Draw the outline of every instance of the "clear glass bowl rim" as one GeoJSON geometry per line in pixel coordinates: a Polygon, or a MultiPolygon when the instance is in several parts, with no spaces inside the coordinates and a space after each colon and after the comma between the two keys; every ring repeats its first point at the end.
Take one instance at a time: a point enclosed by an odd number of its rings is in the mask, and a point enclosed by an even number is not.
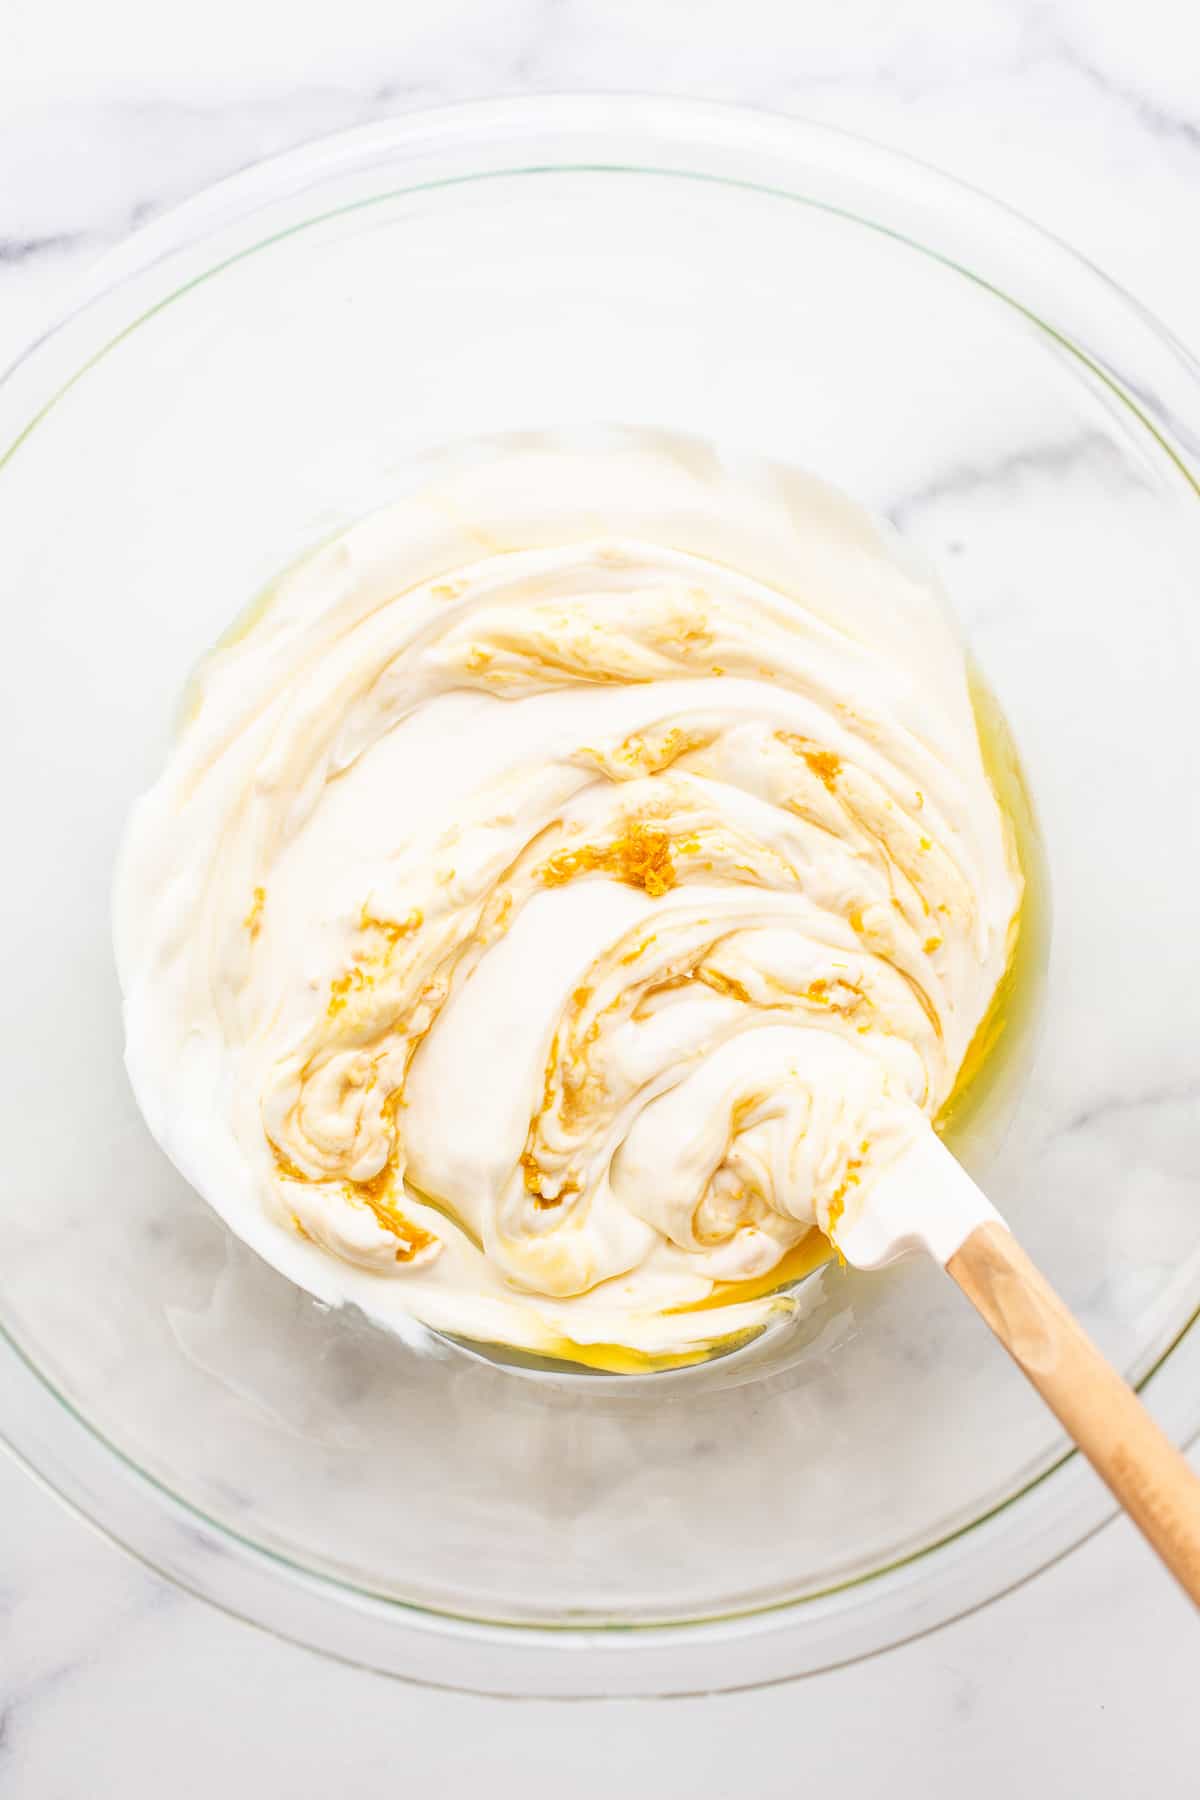
{"type": "MultiPolygon", "coordinates": [[[[201,277],[167,281],[151,305],[139,300],[117,332],[106,326],[82,355],[76,345],[102,300],[108,306],[175,258],[271,206],[385,164],[392,176],[380,195],[511,173],[586,169],[624,175],[669,174],[754,189],[845,214],[864,226],[896,235],[1030,316],[1132,410],[1200,495],[1200,366],[1148,311],[1069,247],[1003,204],[921,162],[832,127],[736,107],[654,96],[556,96],[463,103],[318,139],[223,180],[143,227],[98,263],[66,309],[0,378],[0,408],[16,389],[17,431],[0,446],[0,471],[64,391],[114,342],[201,277]],[[802,190],[806,179],[824,187],[823,199],[802,190]],[[869,217],[855,210],[855,196],[872,202],[869,217]]],[[[1079,1544],[1113,1515],[1116,1506],[1076,1452],[1068,1452],[983,1516],[902,1561],[836,1590],[717,1619],[630,1627],[499,1625],[436,1613],[319,1575],[229,1531],[162,1486],[98,1433],[0,1325],[0,1437],[23,1464],[80,1515],[147,1565],[235,1615],[341,1659],[429,1683],[491,1693],[555,1696],[682,1693],[755,1686],[855,1660],[920,1634],[1012,1589],[1079,1544]]],[[[1185,1341],[1196,1350],[1198,1310],[1138,1385],[1186,1443],[1200,1433],[1200,1389],[1180,1368],[1185,1341]]],[[[299,229],[360,202],[323,207],[287,229],[299,229]]],[[[279,234],[270,230],[234,253],[251,254],[279,234]]]]}

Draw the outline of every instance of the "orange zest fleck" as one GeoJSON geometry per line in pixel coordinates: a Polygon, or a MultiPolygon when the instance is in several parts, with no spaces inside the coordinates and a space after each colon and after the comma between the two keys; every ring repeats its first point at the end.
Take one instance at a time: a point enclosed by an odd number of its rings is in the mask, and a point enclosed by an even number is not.
{"type": "Polygon", "coordinates": [[[652,897],[658,898],[677,885],[678,878],[672,858],[672,840],[666,830],[635,821],[630,823],[624,833],[607,846],[587,845],[557,852],[539,870],[540,877],[547,886],[562,886],[580,874],[594,871],[609,874],[628,885],[640,888],[652,897]]]}
{"type": "Polygon", "coordinates": [[[808,767],[823,783],[833,793],[842,766],[841,759],[833,752],[819,749],[809,750],[802,751],[803,759],[808,767]]]}
{"type": "Polygon", "coordinates": [[[352,992],[359,991],[370,985],[370,979],[359,965],[354,965],[344,974],[331,981],[330,997],[327,1007],[327,1016],[334,1017],[343,1010],[352,992]]]}
{"type": "Polygon", "coordinates": [[[382,935],[390,947],[394,947],[402,939],[417,931],[423,923],[423,915],[420,909],[414,908],[405,919],[398,921],[382,919],[371,913],[365,904],[360,914],[360,929],[373,931],[382,935]]]}
{"type": "Polygon", "coordinates": [[[825,1234],[833,1245],[843,1266],[846,1260],[836,1242],[834,1235],[837,1226],[844,1215],[847,1196],[853,1188],[859,1185],[861,1177],[860,1172],[869,1146],[864,1142],[860,1157],[848,1159],[845,1176],[829,1202],[824,1230],[825,1234]]]}
{"type": "Polygon", "coordinates": [[[266,896],[264,887],[258,885],[253,891],[251,906],[247,913],[243,922],[252,939],[257,937],[261,928],[262,915],[266,896]]]}

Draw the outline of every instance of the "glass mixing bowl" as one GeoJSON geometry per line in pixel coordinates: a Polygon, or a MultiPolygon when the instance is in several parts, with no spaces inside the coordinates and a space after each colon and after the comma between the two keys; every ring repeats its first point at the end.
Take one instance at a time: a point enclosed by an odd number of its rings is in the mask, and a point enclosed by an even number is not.
{"type": "Polygon", "coordinates": [[[878,1649],[1006,1589],[1094,1529],[1112,1505],[949,1283],[917,1262],[871,1278],[826,1269],[788,1341],[696,1369],[642,1379],[522,1374],[452,1346],[421,1359],[353,1313],[329,1312],[254,1259],[175,1174],[144,1129],[126,1083],[108,924],[109,871],[126,808],[159,767],[183,676],[240,606],[294,555],[405,488],[433,447],[600,422],[670,428],[814,470],[890,519],[942,575],[976,657],[1012,723],[1042,820],[1056,909],[1041,1036],[1004,1140],[980,1166],[989,1189],[1084,1322],[1178,1440],[1200,1425],[1200,1148],[1194,1042],[1199,1005],[1195,692],[1200,674],[1197,374],[1167,333],[1069,251],[979,195],[891,154],[819,128],[678,102],[588,98],[485,105],[404,120],[315,145],[231,180],[135,237],[0,386],[0,575],[12,635],[4,666],[5,933],[0,1419],[14,1448],[62,1494],[139,1556],[233,1611],[336,1654],[425,1680],[505,1692],[678,1692],[776,1679],[878,1649]]]}

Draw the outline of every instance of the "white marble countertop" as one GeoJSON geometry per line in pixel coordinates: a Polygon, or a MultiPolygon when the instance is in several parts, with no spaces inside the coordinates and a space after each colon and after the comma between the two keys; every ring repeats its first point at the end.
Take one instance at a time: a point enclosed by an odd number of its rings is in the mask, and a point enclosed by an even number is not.
{"type": "MultiPolygon", "coordinates": [[[[772,0],[404,0],[289,0],[214,0],[186,12],[141,1],[7,0],[0,17],[0,364],[60,303],[74,277],[129,227],[223,173],[311,136],[447,99],[567,88],[663,90],[754,103],[854,128],[942,165],[1000,196],[1080,247],[1196,346],[1199,330],[1200,16],[1177,0],[974,0],[844,1],[821,9],[772,0]]],[[[1165,1800],[1194,1795],[1200,1775],[1196,1618],[1125,1523],[1113,1524],[1040,1578],[972,1617],[868,1663],[761,1693],[659,1703],[508,1703],[407,1688],[276,1641],[172,1589],[93,1534],[14,1466],[0,1465],[0,1794],[34,1800],[262,1794],[468,1793],[484,1771],[501,1795],[606,1794],[791,1795],[826,1776],[848,1800],[919,1792],[929,1800],[971,1789],[982,1800],[1017,1792],[1122,1800],[1142,1788],[1165,1800]]]]}

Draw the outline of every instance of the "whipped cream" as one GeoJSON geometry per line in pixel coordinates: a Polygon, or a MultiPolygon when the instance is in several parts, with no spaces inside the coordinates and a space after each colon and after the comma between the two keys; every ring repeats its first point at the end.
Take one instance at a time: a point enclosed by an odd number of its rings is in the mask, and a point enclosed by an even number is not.
{"type": "Polygon", "coordinates": [[[937,1116],[1006,966],[1023,886],[1011,832],[983,766],[961,647],[931,578],[868,516],[816,480],[728,461],[682,440],[612,435],[589,447],[518,443],[445,468],[425,489],[352,527],[290,569],[203,665],[164,773],[133,810],[118,866],[114,913],[131,1079],[150,1128],[181,1171],[241,1237],[303,1288],[413,1336],[413,1324],[538,1351],[605,1343],[655,1355],[688,1353],[765,1321],[764,1279],[817,1228],[834,1235],[842,1209],[937,1116]]]}

